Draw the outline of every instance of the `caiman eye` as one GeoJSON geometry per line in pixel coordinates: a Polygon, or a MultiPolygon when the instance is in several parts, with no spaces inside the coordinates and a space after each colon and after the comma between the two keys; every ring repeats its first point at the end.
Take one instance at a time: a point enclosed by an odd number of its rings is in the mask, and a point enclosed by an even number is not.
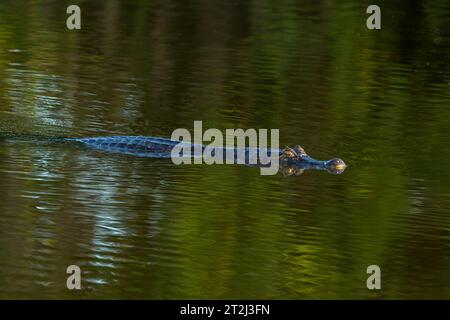
{"type": "Polygon", "coordinates": [[[307,155],[306,154],[306,153],[302,147],[298,145],[297,144],[294,148],[294,150],[297,156],[307,155]]]}
{"type": "Polygon", "coordinates": [[[292,158],[297,157],[297,156],[296,152],[292,149],[288,147],[287,147],[283,150],[282,157],[285,158],[292,158]]]}
{"type": "Polygon", "coordinates": [[[295,155],[292,151],[288,151],[284,153],[286,154],[285,155],[289,157],[294,157],[295,155]]]}

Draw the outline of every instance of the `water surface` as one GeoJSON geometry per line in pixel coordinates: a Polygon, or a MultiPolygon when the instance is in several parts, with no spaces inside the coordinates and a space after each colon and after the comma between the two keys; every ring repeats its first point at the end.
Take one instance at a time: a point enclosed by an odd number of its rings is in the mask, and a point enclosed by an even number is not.
{"type": "Polygon", "coordinates": [[[0,298],[282,298],[293,299],[328,298],[450,298],[450,166],[449,130],[450,126],[450,7],[447,1],[382,2],[382,30],[367,31],[365,6],[347,1],[252,1],[82,1],[82,31],[68,31],[65,27],[67,1],[33,1],[4,1],[0,2],[0,286],[0,298]],[[298,177],[261,176],[259,170],[242,166],[176,166],[166,159],[144,159],[108,154],[68,144],[6,138],[23,132],[49,136],[146,135],[169,136],[175,128],[192,128],[194,120],[202,120],[205,128],[279,128],[281,146],[301,144],[310,155],[323,160],[339,155],[349,166],[341,176],[311,170],[298,177]],[[66,288],[66,267],[74,263],[82,268],[82,291],[71,291],[66,288]],[[382,271],[382,291],[366,290],[366,266],[378,264],[382,271]]]}

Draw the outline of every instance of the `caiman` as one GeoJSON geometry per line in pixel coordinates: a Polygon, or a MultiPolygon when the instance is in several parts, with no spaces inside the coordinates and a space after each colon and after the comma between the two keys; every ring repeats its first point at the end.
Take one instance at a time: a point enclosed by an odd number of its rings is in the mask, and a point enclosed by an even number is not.
{"type": "MultiPolygon", "coordinates": [[[[180,141],[176,141],[165,138],[138,136],[107,136],[105,137],[77,138],[60,138],[65,141],[70,142],[76,142],[98,150],[131,155],[140,157],[163,158],[172,158],[172,148],[180,144],[180,141]]],[[[346,165],[342,159],[338,158],[323,161],[314,159],[307,154],[301,146],[295,146],[294,148],[272,149],[265,150],[269,155],[273,152],[277,153],[279,157],[279,170],[286,176],[302,174],[305,169],[325,170],[332,174],[340,174],[345,170],[346,165]]],[[[257,154],[261,151],[256,148],[244,148],[244,153],[245,158],[240,162],[252,166],[260,166],[262,165],[250,163],[249,159],[257,154]]],[[[211,154],[222,149],[222,154],[226,154],[227,149],[222,147],[209,147],[213,148],[211,154]]],[[[236,160],[239,156],[238,148],[234,148],[234,159],[236,160]]],[[[201,151],[208,147],[201,144],[201,151]]],[[[192,154],[182,156],[194,156],[192,154]]]]}

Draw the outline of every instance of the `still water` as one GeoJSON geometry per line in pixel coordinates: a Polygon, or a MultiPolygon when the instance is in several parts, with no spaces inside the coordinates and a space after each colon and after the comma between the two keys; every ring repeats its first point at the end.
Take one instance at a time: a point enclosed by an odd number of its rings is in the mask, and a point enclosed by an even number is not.
{"type": "Polygon", "coordinates": [[[396,3],[381,0],[382,30],[371,31],[366,28],[366,6],[345,1],[155,1],[81,1],[82,30],[70,31],[65,28],[66,8],[72,1],[13,1],[0,1],[0,275],[0,298],[285,298],[289,299],[332,298],[450,298],[450,147],[450,4],[445,0],[396,3]],[[169,136],[175,128],[192,128],[193,120],[202,120],[205,128],[280,128],[280,146],[301,144],[310,155],[323,160],[339,155],[349,166],[341,176],[311,170],[298,177],[261,176],[258,169],[235,165],[175,165],[166,159],[146,159],[104,153],[66,144],[7,138],[23,132],[48,136],[139,135],[169,136]],[[66,289],[66,267],[75,264],[82,269],[82,291],[66,289]],[[367,266],[380,265],[382,290],[372,292],[366,288],[367,266]]]}

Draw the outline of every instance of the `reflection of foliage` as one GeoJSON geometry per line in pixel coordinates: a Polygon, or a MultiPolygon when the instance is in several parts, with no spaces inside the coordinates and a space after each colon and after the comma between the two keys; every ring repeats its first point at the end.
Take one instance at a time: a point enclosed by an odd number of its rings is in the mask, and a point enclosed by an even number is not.
{"type": "MultiPolygon", "coordinates": [[[[388,265],[385,270],[393,279],[385,297],[396,297],[427,282],[437,283],[450,270],[444,254],[448,246],[448,198],[450,178],[444,167],[450,159],[447,137],[450,124],[449,1],[379,2],[382,12],[382,31],[368,31],[365,27],[365,7],[345,1],[328,2],[264,1],[241,2],[231,1],[104,1],[79,1],[83,13],[82,32],[69,32],[64,29],[65,11],[60,2],[36,1],[9,1],[0,8],[0,112],[69,123],[72,135],[90,131],[166,135],[178,127],[190,127],[193,120],[204,120],[204,127],[245,127],[280,128],[283,145],[302,143],[314,158],[327,158],[334,152],[348,162],[350,168],[339,178],[307,174],[291,179],[258,177],[258,171],[247,168],[202,167],[197,171],[182,173],[166,193],[166,201],[160,209],[173,218],[162,222],[163,235],[155,240],[162,242],[175,238],[172,258],[178,263],[170,267],[156,265],[145,269],[152,287],[142,296],[159,297],[288,297],[357,297],[370,295],[364,290],[364,267],[375,262],[388,265]],[[179,285],[167,287],[168,278],[179,285]]],[[[449,295],[448,285],[441,291],[413,292],[413,298],[449,295]]],[[[144,258],[151,260],[155,257],[143,251],[144,258]]]]}

